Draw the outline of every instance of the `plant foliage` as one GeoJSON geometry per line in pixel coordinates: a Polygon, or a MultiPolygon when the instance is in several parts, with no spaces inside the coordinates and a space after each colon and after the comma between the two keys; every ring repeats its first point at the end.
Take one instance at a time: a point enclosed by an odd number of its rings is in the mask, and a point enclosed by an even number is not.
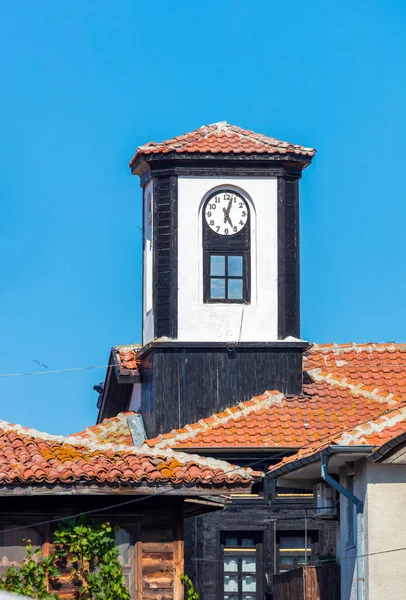
{"type": "Polygon", "coordinates": [[[194,585],[192,581],[186,574],[182,574],[181,576],[181,580],[186,587],[187,589],[187,600],[200,600],[200,595],[195,589],[194,585]]]}
{"type": "Polygon", "coordinates": [[[40,599],[51,600],[58,598],[57,593],[49,593],[49,581],[54,587],[58,587],[58,577],[68,572],[71,584],[77,587],[75,595],[78,600],[130,600],[130,595],[125,585],[121,566],[119,560],[119,552],[114,539],[115,528],[109,523],[99,523],[80,518],[61,523],[54,533],[54,551],[49,557],[41,558],[40,548],[33,553],[31,544],[27,544],[27,556],[19,567],[10,567],[0,579],[0,588],[9,591],[40,599]]]}

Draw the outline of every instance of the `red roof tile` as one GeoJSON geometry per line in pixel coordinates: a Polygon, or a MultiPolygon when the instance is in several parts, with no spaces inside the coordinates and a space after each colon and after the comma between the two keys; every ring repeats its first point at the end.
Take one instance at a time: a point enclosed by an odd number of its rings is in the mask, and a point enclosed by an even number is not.
{"type": "Polygon", "coordinates": [[[292,456],[286,457],[280,462],[270,467],[269,470],[275,474],[285,470],[293,470],[301,465],[303,459],[317,458],[318,454],[323,450],[333,445],[344,446],[374,446],[375,450],[384,444],[405,433],[406,433],[406,400],[393,409],[384,411],[379,415],[374,418],[341,432],[337,435],[329,436],[320,442],[316,443],[310,444],[292,456]]]}
{"type": "Polygon", "coordinates": [[[392,343],[385,343],[353,344],[339,344],[313,345],[306,357],[304,363],[305,368],[321,367],[325,371],[335,371],[339,377],[347,377],[362,384],[401,396],[406,396],[406,344],[392,343]]]}
{"type": "Polygon", "coordinates": [[[286,398],[277,391],[268,392],[196,423],[160,436],[145,443],[148,447],[163,448],[252,448],[267,447],[272,448],[298,448],[314,443],[318,444],[328,436],[337,434],[346,429],[379,416],[382,412],[393,408],[401,403],[406,396],[406,345],[396,344],[369,345],[357,345],[313,347],[305,359],[305,365],[310,381],[304,384],[304,396],[286,398]]]}
{"type": "Polygon", "coordinates": [[[218,484],[251,483],[254,471],[237,467],[225,462],[167,450],[159,450],[144,448],[130,448],[126,445],[96,443],[84,437],[67,436],[55,436],[0,421],[0,484],[14,484],[101,483],[140,484],[144,482],[169,483],[191,483],[207,486],[218,484]]]}
{"type": "Polygon", "coordinates": [[[71,435],[74,437],[85,439],[99,443],[111,443],[129,446],[134,446],[133,439],[127,421],[127,417],[136,414],[133,412],[129,412],[125,413],[120,413],[115,417],[104,419],[100,424],[92,426],[80,432],[71,435]]]}
{"type": "Polygon", "coordinates": [[[130,344],[132,345],[116,346],[113,350],[115,353],[116,362],[118,367],[121,368],[127,369],[131,371],[137,372],[139,361],[137,357],[137,352],[141,349],[141,345],[137,344],[130,344]]]}
{"type": "Polygon", "coordinates": [[[130,168],[139,157],[153,154],[184,153],[248,154],[277,154],[281,155],[290,154],[313,157],[315,153],[315,149],[282,141],[235,126],[223,121],[204,126],[189,133],[158,143],[150,142],[138,148],[130,163],[130,168]]]}

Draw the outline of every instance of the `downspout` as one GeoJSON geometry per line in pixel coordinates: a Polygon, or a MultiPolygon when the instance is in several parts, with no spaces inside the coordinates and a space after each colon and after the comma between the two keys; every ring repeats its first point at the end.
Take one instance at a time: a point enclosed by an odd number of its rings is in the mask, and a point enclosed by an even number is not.
{"type": "Polygon", "coordinates": [[[357,574],[357,600],[363,600],[363,573],[362,550],[362,526],[363,502],[351,493],[333,478],[328,472],[328,456],[326,452],[321,452],[321,476],[324,481],[344,496],[356,506],[356,552],[357,574]]]}

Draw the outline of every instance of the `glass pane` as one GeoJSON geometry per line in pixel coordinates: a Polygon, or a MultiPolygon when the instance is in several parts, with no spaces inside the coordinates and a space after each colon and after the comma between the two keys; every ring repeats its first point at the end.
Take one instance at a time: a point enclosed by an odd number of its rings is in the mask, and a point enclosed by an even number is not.
{"type": "Polygon", "coordinates": [[[248,595],[244,594],[243,597],[244,600],[256,600],[256,596],[252,595],[248,595]]]}
{"type": "Polygon", "coordinates": [[[243,272],[243,257],[241,256],[229,256],[228,259],[228,275],[231,276],[241,276],[242,278],[243,272]]]}
{"type": "Polygon", "coordinates": [[[254,539],[250,538],[242,538],[241,543],[242,546],[246,547],[250,547],[254,546],[254,539]]]}
{"type": "Polygon", "coordinates": [[[226,538],[225,542],[225,546],[238,546],[238,540],[237,538],[233,538],[229,537],[231,538],[226,538]]]}
{"type": "Polygon", "coordinates": [[[288,536],[284,537],[281,537],[279,542],[280,548],[304,548],[305,546],[305,537],[303,536],[288,536]]]}
{"type": "Polygon", "coordinates": [[[242,279],[229,279],[228,282],[228,298],[231,299],[243,299],[243,284],[242,279]]]}
{"type": "Polygon", "coordinates": [[[242,559],[242,571],[245,572],[255,572],[256,570],[256,560],[255,556],[251,556],[253,557],[246,557],[242,559]]]}
{"type": "Polygon", "coordinates": [[[238,576],[233,576],[225,575],[224,578],[224,591],[229,592],[238,592],[238,576]]]}
{"type": "Polygon", "coordinates": [[[210,284],[210,295],[211,299],[225,299],[225,279],[211,279],[210,284]]]}
{"type": "Polygon", "coordinates": [[[210,256],[210,272],[211,276],[225,276],[225,256],[219,256],[215,255],[215,256],[211,255],[213,256],[210,256]]]}
{"type": "Polygon", "coordinates": [[[238,564],[237,559],[233,558],[229,557],[231,558],[225,558],[224,561],[224,571],[231,572],[237,572],[238,570],[238,564]]]}
{"type": "Polygon", "coordinates": [[[256,577],[252,575],[246,575],[242,577],[242,590],[251,592],[256,591],[256,577]]]}
{"type": "Polygon", "coordinates": [[[292,556],[280,556],[280,565],[283,565],[285,568],[288,567],[290,568],[290,564],[291,565],[293,569],[293,561],[294,557],[292,556]]]}

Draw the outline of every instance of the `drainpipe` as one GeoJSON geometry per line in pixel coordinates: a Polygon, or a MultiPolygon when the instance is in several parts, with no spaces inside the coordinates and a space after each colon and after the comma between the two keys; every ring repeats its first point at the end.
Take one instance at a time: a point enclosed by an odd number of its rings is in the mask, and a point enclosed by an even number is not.
{"type": "Polygon", "coordinates": [[[343,495],[356,506],[356,552],[357,574],[357,600],[363,600],[363,581],[362,546],[362,524],[363,502],[351,493],[333,478],[328,472],[328,456],[326,452],[321,452],[321,476],[324,481],[343,495]]]}

